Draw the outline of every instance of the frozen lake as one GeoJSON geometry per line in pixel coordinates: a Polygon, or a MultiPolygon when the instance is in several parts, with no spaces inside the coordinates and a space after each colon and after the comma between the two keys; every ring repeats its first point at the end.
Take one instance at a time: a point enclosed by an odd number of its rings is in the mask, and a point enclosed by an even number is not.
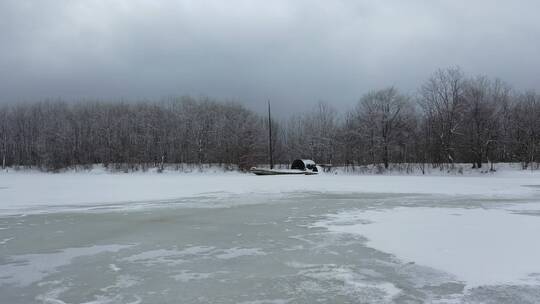
{"type": "Polygon", "coordinates": [[[540,246],[538,240],[540,229],[540,198],[537,177],[521,181],[524,194],[514,197],[514,192],[498,197],[477,194],[332,192],[236,193],[225,195],[202,195],[162,201],[144,201],[135,203],[77,204],[44,207],[15,212],[12,206],[0,218],[0,303],[348,303],[540,303],[540,246]]]}

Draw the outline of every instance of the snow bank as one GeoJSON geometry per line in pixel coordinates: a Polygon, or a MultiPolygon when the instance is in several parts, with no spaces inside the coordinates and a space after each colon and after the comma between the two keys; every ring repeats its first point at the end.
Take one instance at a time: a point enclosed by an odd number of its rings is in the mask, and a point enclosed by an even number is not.
{"type": "Polygon", "coordinates": [[[540,194],[540,173],[515,171],[511,173],[476,176],[379,176],[337,175],[323,174],[316,176],[260,176],[238,173],[189,174],[169,173],[162,174],[154,173],[89,173],[85,172],[55,174],[31,172],[0,172],[0,214],[15,214],[61,206],[89,206],[101,204],[175,200],[174,199],[205,196],[219,198],[234,194],[274,194],[296,192],[397,193],[414,194],[476,195],[495,197],[528,197],[540,194]]]}
{"type": "MultiPolygon", "coordinates": [[[[367,246],[395,255],[406,263],[411,262],[441,270],[454,275],[467,284],[468,288],[490,285],[515,284],[521,285],[525,284],[540,285],[539,278],[533,274],[540,274],[540,243],[535,238],[535,232],[540,231],[540,217],[513,213],[508,210],[498,209],[489,209],[423,208],[401,208],[372,211],[349,211],[331,216],[326,220],[316,223],[313,227],[325,228],[332,232],[363,235],[368,238],[367,246]]],[[[531,204],[536,207],[540,210],[540,204],[531,204]]]]}

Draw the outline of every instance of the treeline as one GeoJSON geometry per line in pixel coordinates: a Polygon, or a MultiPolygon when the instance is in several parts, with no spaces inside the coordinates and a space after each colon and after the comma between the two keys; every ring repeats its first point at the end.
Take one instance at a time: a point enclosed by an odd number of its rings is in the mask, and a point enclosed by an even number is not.
{"type": "Polygon", "coordinates": [[[204,100],[197,101],[186,97],[155,103],[111,103],[95,102],[79,103],[51,102],[6,106],[0,109],[0,135],[2,139],[0,150],[5,166],[36,166],[44,169],[55,170],[71,166],[101,163],[107,165],[130,166],[161,166],[165,163],[209,163],[236,164],[245,167],[257,162],[265,152],[264,121],[261,117],[237,104],[222,104],[214,101],[204,100]]]}
{"type": "MultiPolygon", "coordinates": [[[[375,164],[388,168],[391,163],[412,163],[437,166],[451,166],[455,163],[469,163],[477,169],[486,163],[507,162],[520,162],[524,168],[536,166],[540,156],[540,95],[530,92],[517,92],[500,80],[492,80],[485,77],[466,77],[457,67],[438,71],[424,83],[414,96],[404,95],[394,88],[388,88],[368,93],[362,97],[356,106],[345,113],[339,113],[328,104],[320,103],[312,111],[295,115],[286,121],[273,121],[274,160],[279,163],[287,163],[296,158],[310,158],[321,164],[345,165],[352,166],[375,164]]],[[[163,164],[174,163],[201,164],[205,163],[234,164],[245,170],[254,165],[268,162],[268,122],[266,116],[255,113],[236,103],[223,103],[207,99],[180,97],[157,102],[121,103],[93,102],[80,103],[48,102],[0,106],[0,130],[2,166],[23,166],[54,170],[74,166],[102,163],[108,166],[154,167],[163,168],[163,164]]]]}

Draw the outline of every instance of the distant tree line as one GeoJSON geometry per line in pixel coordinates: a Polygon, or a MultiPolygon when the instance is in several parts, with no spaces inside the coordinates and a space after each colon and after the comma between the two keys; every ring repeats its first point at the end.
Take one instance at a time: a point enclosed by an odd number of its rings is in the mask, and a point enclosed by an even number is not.
{"type": "MultiPolygon", "coordinates": [[[[341,114],[328,104],[320,102],[311,112],[294,115],[285,121],[273,121],[274,160],[279,163],[289,163],[296,158],[310,158],[321,164],[356,166],[374,164],[384,168],[396,163],[416,164],[421,166],[450,167],[457,163],[470,163],[473,168],[481,168],[485,163],[508,162],[520,162],[524,168],[537,167],[540,156],[540,95],[533,92],[517,92],[504,82],[481,76],[471,78],[465,76],[458,67],[436,71],[421,87],[414,96],[407,96],[392,87],[370,92],[364,95],[353,109],[341,114]]],[[[68,167],[101,163],[107,166],[119,166],[137,168],[154,167],[163,168],[164,164],[178,163],[197,164],[234,164],[245,170],[254,165],[268,162],[268,123],[266,115],[257,114],[236,103],[225,103],[203,98],[179,97],[157,102],[120,103],[102,102],[68,103],[56,101],[0,106],[0,155],[3,167],[37,167],[47,170],[57,170],[68,167]]]]}
{"type": "Polygon", "coordinates": [[[106,165],[161,166],[165,163],[206,163],[237,164],[244,167],[257,162],[265,153],[265,122],[261,117],[239,105],[230,103],[220,103],[208,100],[195,100],[186,97],[155,103],[110,103],[96,102],[78,103],[50,102],[5,106],[0,109],[0,134],[2,141],[0,153],[6,166],[35,166],[51,170],[55,170],[71,166],[101,163],[106,165]]]}

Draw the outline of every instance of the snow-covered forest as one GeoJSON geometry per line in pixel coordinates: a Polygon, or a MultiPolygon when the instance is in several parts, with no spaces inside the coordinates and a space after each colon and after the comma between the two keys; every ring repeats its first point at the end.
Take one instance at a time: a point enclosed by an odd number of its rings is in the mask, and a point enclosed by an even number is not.
{"type": "MultiPolygon", "coordinates": [[[[540,95],[534,92],[518,92],[502,81],[481,76],[469,77],[456,67],[437,71],[413,95],[406,95],[392,87],[373,91],[362,96],[355,107],[341,113],[326,103],[320,103],[311,110],[273,121],[274,159],[280,163],[288,163],[293,159],[301,157],[310,158],[321,164],[346,165],[378,164],[386,168],[392,163],[416,163],[443,166],[458,162],[480,167],[487,162],[521,162],[524,168],[537,167],[540,156],[540,95]]],[[[222,102],[205,98],[179,97],[156,101],[134,102],[112,102],[96,101],[82,102],[48,101],[33,103],[4,105],[0,107],[0,154],[3,167],[36,167],[45,170],[56,170],[67,167],[100,163],[133,167],[158,167],[168,163],[201,163],[234,164],[243,169],[268,161],[267,128],[267,114],[254,112],[237,103],[222,102]]]]}

